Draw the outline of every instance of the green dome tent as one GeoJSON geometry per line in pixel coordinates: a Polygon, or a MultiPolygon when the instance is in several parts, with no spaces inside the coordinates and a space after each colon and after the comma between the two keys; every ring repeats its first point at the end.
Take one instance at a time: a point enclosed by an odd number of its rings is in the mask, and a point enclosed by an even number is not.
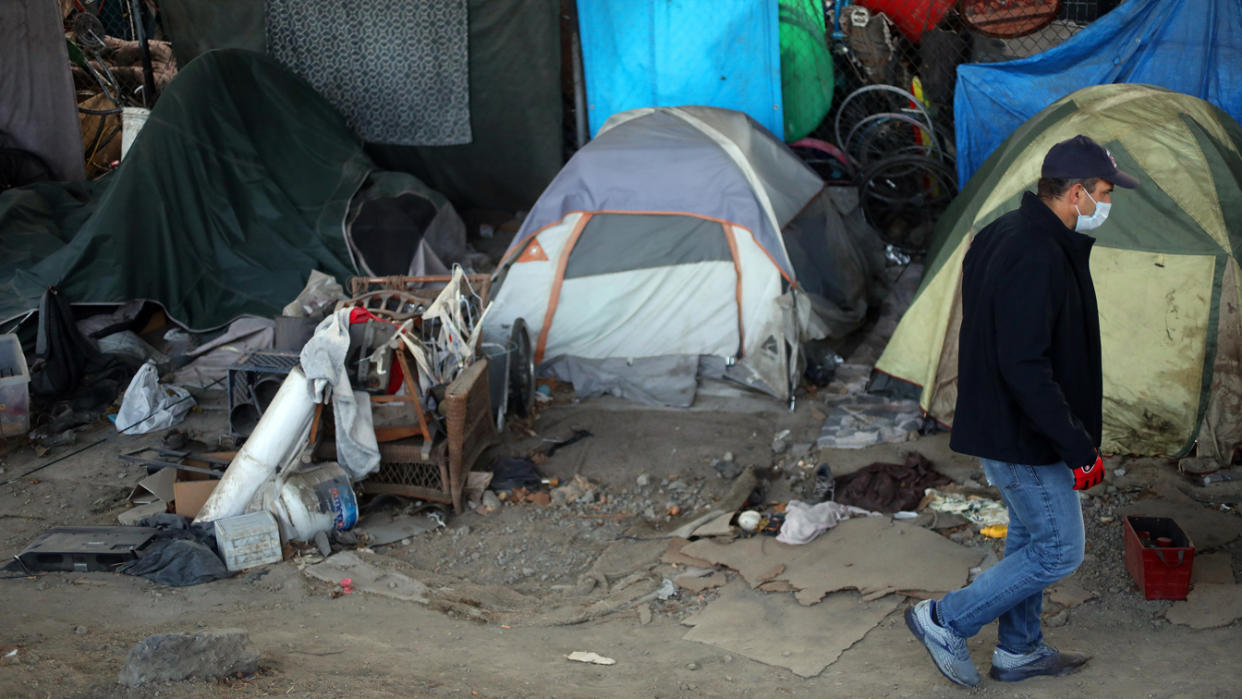
{"type": "Polygon", "coordinates": [[[929,415],[951,426],[955,411],[961,263],[974,234],[1000,215],[1017,207],[1022,192],[1034,188],[1044,155],[1054,143],[1083,133],[1107,146],[1122,169],[1140,177],[1138,190],[1118,190],[1109,221],[1097,231],[1091,266],[1099,300],[1104,388],[1102,452],[1150,455],[1185,455],[1198,444],[1200,454],[1229,462],[1242,440],[1242,332],[1239,260],[1242,253],[1242,127],[1221,110],[1198,98],[1149,86],[1114,84],[1085,88],[1049,106],[1016,130],[979,170],[938,223],[920,289],[876,366],[878,372],[921,387],[920,404],[929,415]]]}

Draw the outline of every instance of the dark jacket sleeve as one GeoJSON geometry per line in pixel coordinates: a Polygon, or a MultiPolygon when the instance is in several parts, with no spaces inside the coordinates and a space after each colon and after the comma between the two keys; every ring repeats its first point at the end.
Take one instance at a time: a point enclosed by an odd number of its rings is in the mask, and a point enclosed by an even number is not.
{"type": "Polygon", "coordinates": [[[1049,355],[1057,313],[1065,294],[1066,281],[1064,266],[1048,248],[1027,249],[1010,256],[1007,266],[1006,282],[999,285],[993,305],[1000,373],[1022,411],[1038,431],[1051,441],[1058,455],[1072,468],[1092,463],[1096,456],[1093,441],[1081,423],[1073,414],[1063,392],[1055,380],[1049,355]]]}

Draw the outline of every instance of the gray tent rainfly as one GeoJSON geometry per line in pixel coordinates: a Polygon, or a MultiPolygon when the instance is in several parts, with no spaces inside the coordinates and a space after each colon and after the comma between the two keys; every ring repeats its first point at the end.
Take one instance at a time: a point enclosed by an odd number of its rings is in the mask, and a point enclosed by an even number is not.
{"type": "Polygon", "coordinates": [[[520,317],[530,329],[540,373],[572,382],[581,395],[609,393],[653,404],[689,405],[694,399],[697,375],[725,376],[784,399],[790,398],[800,370],[800,348],[803,341],[846,334],[860,325],[866,310],[867,263],[860,247],[827,196],[821,180],[772,135],[741,112],[707,107],[667,107],[632,110],[615,115],[570,161],[536,203],[510,247],[496,276],[500,286],[487,322],[494,330],[509,328],[520,317]]]}

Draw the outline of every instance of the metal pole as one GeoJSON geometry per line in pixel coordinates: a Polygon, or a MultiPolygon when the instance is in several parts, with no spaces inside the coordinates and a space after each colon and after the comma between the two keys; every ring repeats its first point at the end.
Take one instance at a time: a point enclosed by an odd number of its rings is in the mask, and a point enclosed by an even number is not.
{"type": "Polygon", "coordinates": [[[570,49],[573,78],[575,120],[576,148],[582,148],[588,140],[589,134],[587,123],[587,103],[585,89],[584,69],[582,58],[580,34],[578,28],[578,16],[575,2],[572,7],[572,15],[571,20],[573,24],[570,49]]]}
{"type": "Polygon", "coordinates": [[[130,0],[131,16],[135,30],[135,38],[139,43],[142,59],[144,80],[143,93],[143,106],[149,108],[153,105],[155,97],[155,88],[153,74],[153,68],[148,43],[142,18],[141,5],[142,0],[130,0]]]}

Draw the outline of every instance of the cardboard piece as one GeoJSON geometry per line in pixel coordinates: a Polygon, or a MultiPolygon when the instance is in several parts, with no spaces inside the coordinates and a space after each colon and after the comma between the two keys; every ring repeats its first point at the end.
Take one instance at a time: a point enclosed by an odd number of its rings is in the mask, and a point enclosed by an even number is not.
{"type": "Polygon", "coordinates": [[[172,502],[174,496],[173,489],[176,474],[174,469],[164,468],[141,479],[131,492],[128,498],[129,502],[135,504],[147,504],[159,501],[166,503],[172,502]]]}
{"type": "MultiPolygon", "coordinates": [[[[136,505],[149,505],[159,502],[164,504],[163,511],[167,511],[167,503],[173,503],[175,514],[192,518],[196,516],[218,481],[205,473],[180,469],[168,466],[141,479],[129,495],[129,502],[136,505]]],[[[177,463],[202,469],[219,468],[219,464],[199,458],[205,457],[218,461],[230,461],[236,454],[235,450],[186,456],[177,463]]],[[[117,518],[132,518],[131,509],[117,518]]],[[[143,508],[149,510],[154,513],[153,508],[143,508]]]]}
{"type": "Polygon", "coordinates": [[[721,589],[719,598],[712,602],[701,612],[683,622],[694,627],[682,638],[715,646],[770,665],[786,668],[803,678],[816,676],[899,606],[899,600],[894,595],[865,603],[857,593],[839,593],[831,595],[820,604],[808,609],[786,594],[770,594],[749,589],[738,580],[721,589]]]}
{"type": "Polygon", "coordinates": [[[1187,600],[1174,602],[1165,614],[1168,621],[1198,629],[1203,629],[1227,626],[1237,619],[1242,618],[1242,585],[1234,584],[1205,584],[1196,585],[1189,593],[1187,600]]]}
{"type": "Polygon", "coordinates": [[[697,528],[692,535],[697,537],[720,536],[731,536],[735,534],[730,523],[735,513],[733,512],[727,512],[697,528]]]}
{"type": "Polygon", "coordinates": [[[118,514],[117,519],[121,525],[130,526],[136,526],[144,519],[148,517],[167,512],[167,503],[162,500],[156,500],[152,502],[134,505],[118,514]]]}
{"type": "Polygon", "coordinates": [[[690,543],[687,539],[677,537],[670,540],[667,549],[661,557],[661,562],[667,564],[709,569],[715,566],[711,563],[703,559],[697,558],[684,554],[683,550],[686,545],[690,543]]]}
{"type": "Polygon", "coordinates": [[[845,521],[806,545],[786,545],[770,537],[758,536],[723,545],[709,540],[695,541],[683,548],[683,553],[734,568],[753,586],[772,580],[785,580],[798,590],[797,599],[805,605],[813,605],[831,591],[855,588],[871,599],[900,591],[922,596],[954,590],[967,583],[969,569],[981,563],[984,553],[960,545],[925,529],[878,517],[864,517],[845,521]],[[784,572],[772,573],[777,565],[784,565],[784,572]]]}
{"type": "Polygon", "coordinates": [[[684,590],[696,594],[705,590],[722,586],[727,582],[727,576],[722,572],[714,572],[707,576],[683,575],[674,578],[674,583],[684,590]]]}
{"type": "MultiPolygon", "coordinates": [[[[219,481],[203,474],[193,472],[176,470],[176,479],[173,484],[173,492],[174,510],[176,514],[193,519],[199,512],[209,497],[219,481]]],[[[174,469],[163,469],[167,471],[174,469]]]]}
{"type": "Polygon", "coordinates": [[[610,579],[626,576],[636,571],[649,569],[656,564],[665,546],[665,541],[657,539],[642,541],[623,540],[612,543],[600,553],[590,570],[603,575],[610,579]]]}
{"type": "Polygon", "coordinates": [[[670,532],[660,535],[666,538],[687,538],[695,533],[695,531],[704,525],[720,517],[725,511],[718,509],[713,509],[670,532]]]}

